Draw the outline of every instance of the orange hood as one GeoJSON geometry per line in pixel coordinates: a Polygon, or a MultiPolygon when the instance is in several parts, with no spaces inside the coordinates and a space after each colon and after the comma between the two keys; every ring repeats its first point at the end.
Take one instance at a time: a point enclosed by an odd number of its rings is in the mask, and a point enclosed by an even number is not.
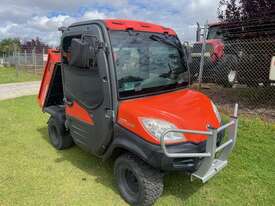
{"type": "MultiPolygon", "coordinates": [[[[219,127],[220,124],[213,110],[210,99],[202,93],[187,89],[177,91],[153,96],[121,101],[119,106],[118,115],[118,124],[124,127],[146,140],[155,144],[159,144],[159,140],[146,131],[140,121],[141,117],[151,118],[163,120],[174,124],[179,129],[186,129],[207,131],[207,126],[210,125],[213,127],[219,127]]],[[[201,135],[186,134],[186,141],[198,143],[207,139],[207,136],[201,135]]]]}

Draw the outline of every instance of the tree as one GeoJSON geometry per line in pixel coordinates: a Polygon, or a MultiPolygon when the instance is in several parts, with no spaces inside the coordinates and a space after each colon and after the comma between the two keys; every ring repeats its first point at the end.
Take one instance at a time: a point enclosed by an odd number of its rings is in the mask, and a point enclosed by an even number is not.
{"type": "Polygon", "coordinates": [[[242,19],[256,18],[259,17],[270,17],[275,14],[273,14],[271,13],[273,9],[272,7],[274,6],[273,0],[240,0],[241,7],[242,13],[242,19]]]}
{"type": "Polygon", "coordinates": [[[220,0],[219,6],[218,9],[218,17],[221,21],[225,21],[229,22],[234,21],[238,21],[245,20],[253,18],[259,18],[259,17],[263,18],[267,17],[269,18],[275,15],[274,9],[275,5],[275,2],[272,0],[220,0]]]}
{"type": "Polygon", "coordinates": [[[258,12],[257,3],[258,5],[258,0],[240,0],[242,13],[242,19],[248,19],[254,17],[258,12]]]}
{"type": "Polygon", "coordinates": [[[20,40],[17,38],[7,38],[0,41],[0,53],[1,55],[6,54],[10,54],[15,51],[19,51],[20,49],[20,40]]]}
{"type": "Polygon", "coordinates": [[[237,21],[240,20],[241,14],[241,9],[239,5],[238,6],[239,1],[237,0],[221,0],[219,4],[218,13],[219,16],[218,16],[220,20],[225,21],[229,21],[229,22],[233,21],[237,21]]]}
{"type": "Polygon", "coordinates": [[[21,46],[21,50],[23,51],[27,51],[25,52],[29,53],[33,52],[38,53],[42,53],[44,49],[44,51],[46,54],[49,48],[49,46],[41,41],[38,37],[36,39],[32,39],[28,41],[23,42],[21,46]]]}

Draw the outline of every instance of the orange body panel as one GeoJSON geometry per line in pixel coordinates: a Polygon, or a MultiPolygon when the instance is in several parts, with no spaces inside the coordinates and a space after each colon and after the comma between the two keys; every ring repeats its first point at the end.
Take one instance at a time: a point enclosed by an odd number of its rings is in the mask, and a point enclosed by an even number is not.
{"type": "MultiPolygon", "coordinates": [[[[209,125],[216,128],[220,126],[220,124],[213,110],[210,99],[202,93],[187,89],[177,91],[153,96],[122,101],[119,106],[118,115],[118,123],[147,141],[156,144],[160,144],[159,140],[154,137],[147,132],[140,121],[141,117],[153,118],[167,121],[174,124],[179,129],[200,130],[207,131],[209,125]]],[[[207,136],[201,135],[186,134],[186,141],[198,143],[207,139],[207,136]]]]}
{"type": "Polygon", "coordinates": [[[66,105],[65,110],[67,115],[71,117],[75,118],[84,122],[91,125],[94,125],[94,122],[92,118],[88,112],[83,108],[75,101],[74,101],[72,105],[73,106],[70,106],[66,105]]]}
{"type": "Polygon", "coordinates": [[[158,25],[150,23],[143,22],[130,20],[108,19],[103,21],[105,22],[107,28],[111,30],[123,30],[132,29],[135,31],[151,32],[158,33],[166,33],[170,35],[176,36],[176,32],[172,29],[168,28],[158,25]]]}
{"type": "Polygon", "coordinates": [[[48,59],[44,69],[43,77],[41,83],[39,93],[37,99],[38,97],[38,102],[41,108],[42,107],[43,109],[47,95],[50,83],[53,76],[54,69],[56,64],[61,62],[60,52],[59,51],[54,49],[50,49],[48,52],[48,59]]]}

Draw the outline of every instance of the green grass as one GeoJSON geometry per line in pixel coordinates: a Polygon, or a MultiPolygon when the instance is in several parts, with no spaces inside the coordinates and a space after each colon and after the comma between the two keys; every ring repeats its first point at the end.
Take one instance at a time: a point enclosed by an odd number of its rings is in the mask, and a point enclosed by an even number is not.
{"type": "Polygon", "coordinates": [[[0,67],[0,84],[11,83],[20,82],[31,81],[40,80],[42,76],[37,74],[37,75],[33,73],[29,73],[25,71],[20,71],[17,73],[16,74],[16,69],[12,67],[0,67]]]}
{"type": "MultiPolygon", "coordinates": [[[[45,205],[126,205],[119,195],[114,181],[111,162],[104,163],[99,159],[92,156],[76,147],[63,151],[57,151],[48,143],[47,126],[47,115],[42,113],[38,107],[34,97],[24,97],[0,102],[0,206],[26,205],[30,206],[45,205]]],[[[188,177],[178,173],[165,177],[165,188],[163,196],[157,201],[156,205],[206,205],[274,205],[275,199],[275,125],[265,123],[258,119],[245,119],[240,119],[240,125],[237,145],[231,158],[229,166],[214,178],[204,185],[197,181],[190,183],[188,177]]]]}

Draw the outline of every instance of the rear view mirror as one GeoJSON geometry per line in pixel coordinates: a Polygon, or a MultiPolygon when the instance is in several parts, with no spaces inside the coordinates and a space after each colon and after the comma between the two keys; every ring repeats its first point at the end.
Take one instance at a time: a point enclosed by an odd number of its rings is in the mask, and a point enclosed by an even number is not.
{"type": "Polygon", "coordinates": [[[72,66],[89,69],[93,62],[95,58],[94,51],[90,43],[82,39],[73,38],[71,44],[70,51],[71,49],[71,57],[69,63],[72,66]]]}

